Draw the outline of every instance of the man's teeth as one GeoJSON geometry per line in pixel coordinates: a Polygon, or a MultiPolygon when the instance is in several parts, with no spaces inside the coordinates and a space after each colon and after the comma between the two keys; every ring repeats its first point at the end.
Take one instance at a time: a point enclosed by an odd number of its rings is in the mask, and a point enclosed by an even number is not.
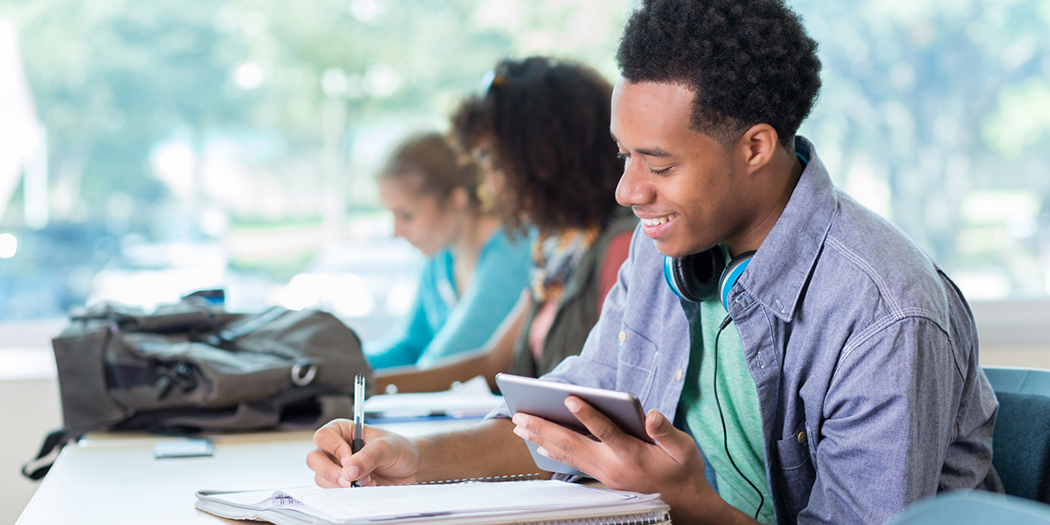
{"type": "Polygon", "coordinates": [[[677,217],[677,213],[674,213],[669,215],[661,217],[648,219],[643,218],[641,221],[644,225],[649,226],[656,226],[667,222],[677,217]]]}

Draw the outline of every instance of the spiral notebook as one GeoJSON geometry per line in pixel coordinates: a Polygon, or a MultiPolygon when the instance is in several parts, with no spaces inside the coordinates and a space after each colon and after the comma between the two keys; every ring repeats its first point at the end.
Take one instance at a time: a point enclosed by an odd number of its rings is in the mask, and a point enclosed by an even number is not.
{"type": "Polygon", "coordinates": [[[530,480],[498,483],[471,482],[331,489],[307,487],[245,492],[197,492],[196,508],[223,518],[242,520],[266,520],[278,525],[327,524],[349,525],[370,524],[397,525],[401,524],[478,525],[529,524],[580,524],[657,525],[670,523],[669,508],[657,495],[611,490],[551,480],[530,480]]]}

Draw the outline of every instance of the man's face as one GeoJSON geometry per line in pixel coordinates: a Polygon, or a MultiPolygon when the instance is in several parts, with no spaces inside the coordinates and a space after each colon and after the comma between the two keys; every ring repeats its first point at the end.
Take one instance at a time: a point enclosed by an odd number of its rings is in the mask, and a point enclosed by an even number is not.
{"type": "Polygon", "coordinates": [[[625,162],[624,171],[616,191],[616,198],[621,205],[630,206],[642,222],[644,234],[655,240],[659,251],[666,255],[677,257],[699,252],[727,239],[740,230],[747,199],[737,172],[744,166],[733,166],[731,150],[713,138],[689,128],[694,92],[682,84],[641,82],[633,83],[620,79],[613,90],[611,131],[625,162]]]}

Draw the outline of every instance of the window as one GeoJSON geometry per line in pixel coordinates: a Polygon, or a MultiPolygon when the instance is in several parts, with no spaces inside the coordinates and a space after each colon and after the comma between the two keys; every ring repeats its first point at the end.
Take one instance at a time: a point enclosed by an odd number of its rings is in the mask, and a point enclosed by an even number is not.
{"type": "Polygon", "coordinates": [[[225,286],[230,309],[257,309],[268,303],[299,307],[318,303],[352,318],[392,316],[406,308],[415,287],[396,277],[378,289],[372,278],[380,270],[415,277],[410,246],[382,239],[392,233],[388,217],[378,207],[373,175],[390,145],[412,130],[442,128],[459,98],[478,89],[483,76],[501,57],[551,54],[583,60],[613,79],[615,47],[627,9],[627,0],[338,0],[295,4],[273,1],[188,2],[172,0],[138,3],[115,0],[34,0],[0,5],[0,62],[17,76],[0,75],[0,91],[22,115],[19,135],[34,131],[37,144],[0,144],[1,159],[18,159],[0,173],[0,235],[0,267],[0,319],[62,317],[68,308],[88,301],[111,300],[152,307],[198,288],[225,286]]]}
{"type": "Polygon", "coordinates": [[[1050,147],[1050,41],[1043,36],[1050,22],[1050,4],[1037,0],[979,0],[969,1],[911,0],[844,2],[797,0],[791,2],[820,46],[824,84],[819,102],[801,132],[814,140],[837,185],[902,228],[942,266],[970,299],[1045,298],[1050,290],[1050,206],[1050,163],[1046,154],[1050,147]]]}
{"type": "MultiPolygon", "coordinates": [[[[543,53],[582,59],[613,78],[615,48],[629,0],[335,0],[301,3],[237,0],[222,2],[33,0],[0,6],[0,105],[12,118],[0,129],[0,320],[61,316],[71,306],[106,297],[151,306],[200,287],[226,286],[231,308],[248,309],[266,304],[323,305],[358,319],[404,311],[411,282],[390,278],[376,291],[368,272],[400,260],[398,273],[412,277],[410,248],[389,240],[389,218],[377,206],[372,174],[392,143],[410,130],[440,127],[460,96],[477,89],[484,72],[501,57],[543,53]]],[[[813,140],[838,185],[909,233],[954,279],[970,298],[1045,301],[1050,289],[1050,161],[1050,41],[1042,35],[1050,24],[1050,4],[1040,0],[791,0],[820,47],[824,84],[819,103],[801,132],[813,140]]]]}

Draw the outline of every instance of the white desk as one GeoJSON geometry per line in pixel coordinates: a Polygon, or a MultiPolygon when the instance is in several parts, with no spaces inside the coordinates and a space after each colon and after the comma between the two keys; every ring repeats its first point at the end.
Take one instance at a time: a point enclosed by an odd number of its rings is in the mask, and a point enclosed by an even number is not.
{"type": "MultiPolygon", "coordinates": [[[[202,458],[153,459],[153,446],[164,437],[88,439],[64,449],[18,520],[17,525],[69,524],[195,524],[239,523],[217,518],[194,508],[195,492],[203,489],[226,490],[254,490],[314,484],[314,476],[305,463],[306,454],[313,449],[312,432],[221,435],[215,439],[214,456],[202,458]]],[[[473,424],[479,420],[439,420],[430,422],[397,423],[382,426],[404,435],[415,435],[473,424]]]]}

